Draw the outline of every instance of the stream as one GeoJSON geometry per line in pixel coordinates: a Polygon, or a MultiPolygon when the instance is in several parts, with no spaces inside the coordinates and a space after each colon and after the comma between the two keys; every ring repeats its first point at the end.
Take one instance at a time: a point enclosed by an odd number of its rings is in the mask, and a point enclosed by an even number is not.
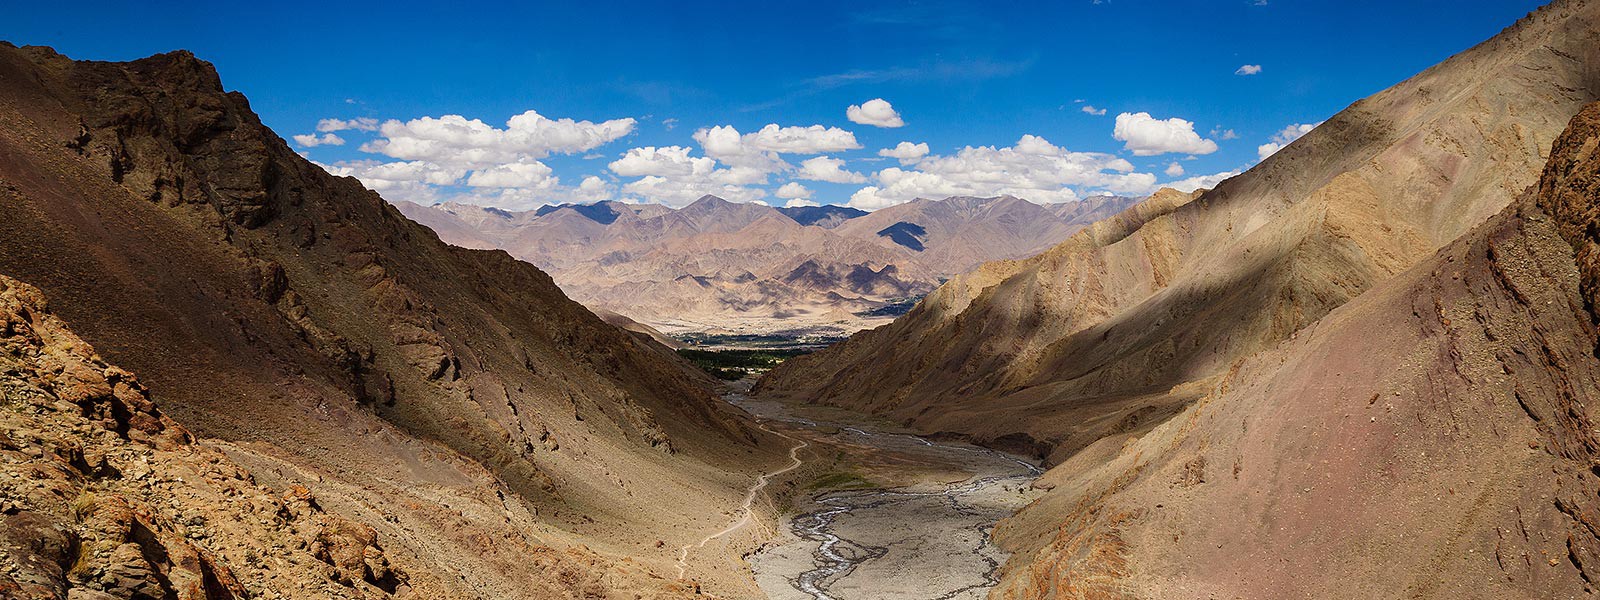
{"type": "Polygon", "coordinates": [[[947,474],[900,487],[852,489],[819,493],[797,500],[797,514],[783,521],[784,534],[748,558],[759,587],[773,600],[851,600],[858,599],[953,600],[982,599],[997,582],[997,571],[1007,556],[989,538],[996,521],[1011,515],[1034,497],[1029,485],[1041,472],[1036,465],[1003,452],[957,443],[934,442],[915,435],[877,431],[861,424],[818,421],[796,417],[784,406],[731,394],[727,400],[765,421],[781,423],[793,429],[807,430],[822,443],[861,447],[913,463],[920,469],[947,474]]]}

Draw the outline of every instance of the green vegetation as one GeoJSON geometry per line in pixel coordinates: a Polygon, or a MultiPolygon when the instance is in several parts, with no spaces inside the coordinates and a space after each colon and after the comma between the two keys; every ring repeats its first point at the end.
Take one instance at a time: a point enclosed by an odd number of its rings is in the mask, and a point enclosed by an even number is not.
{"type": "Polygon", "coordinates": [[[873,309],[854,313],[855,315],[863,317],[878,317],[882,316],[895,317],[905,314],[911,310],[924,296],[920,295],[918,296],[903,298],[894,300],[887,304],[873,309]]]}
{"type": "Polygon", "coordinates": [[[800,349],[815,350],[847,338],[834,332],[805,331],[795,330],[766,334],[715,334],[693,333],[672,336],[687,346],[696,347],[729,347],[755,349],[800,349]]]}
{"type": "Polygon", "coordinates": [[[678,349],[677,353],[712,375],[725,380],[738,380],[750,374],[765,372],[788,358],[809,352],[809,350],[797,349],[723,350],[678,349]]]}

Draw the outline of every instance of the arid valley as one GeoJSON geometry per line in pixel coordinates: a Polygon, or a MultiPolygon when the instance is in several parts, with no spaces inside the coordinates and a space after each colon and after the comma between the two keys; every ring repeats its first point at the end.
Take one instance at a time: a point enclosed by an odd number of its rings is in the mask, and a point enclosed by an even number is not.
{"type": "Polygon", "coordinates": [[[246,6],[16,5],[0,26],[0,595],[30,600],[525,599],[1021,600],[1367,598],[1590,598],[1600,591],[1600,3],[1593,0],[1351,3],[1320,1],[988,3],[943,1],[791,5],[692,3],[246,6]]]}

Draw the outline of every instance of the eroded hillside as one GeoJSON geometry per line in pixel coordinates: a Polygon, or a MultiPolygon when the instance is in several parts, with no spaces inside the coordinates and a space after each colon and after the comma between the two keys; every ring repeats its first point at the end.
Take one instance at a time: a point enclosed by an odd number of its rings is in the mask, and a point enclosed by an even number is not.
{"type": "Polygon", "coordinates": [[[1561,138],[1537,188],[1423,262],[1349,302],[1270,351],[1237,361],[1176,416],[1136,439],[1104,438],[1050,472],[1043,484],[1055,490],[999,527],[997,536],[1017,552],[993,598],[1286,597],[1566,598],[1590,594],[1600,571],[1600,476],[1593,469],[1600,452],[1594,421],[1600,402],[1600,362],[1596,355],[1596,216],[1600,214],[1600,106],[1599,102],[1585,109],[1561,138]]]}
{"type": "Polygon", "coordinates": [[[439,595],[455,597],[540,597],[588,594],[632,596],[634,589],[691,594],[695,584],[656,579],[673,568],[673,547],[721,527],[721,510],[739,503],[749,470],[780,458],[761,447],[764,434],[721,412],[705,377],[666,351],[605,323],[563,295],[544,273],[501,252],[452,248],[349,178],[335,178],[295,154],[254,116],[242,94],[225,92],[212,66],[182,51],[127,63],[76,62],[42,48],[0,47],[0,228],[0,272],[39,287],[59,315],[110,362],[137,373],[166,415],[204,438],[267,489],[306,489],[326,512],[370,528],[390,562],[406,573],[430,576],[439,595]]]}

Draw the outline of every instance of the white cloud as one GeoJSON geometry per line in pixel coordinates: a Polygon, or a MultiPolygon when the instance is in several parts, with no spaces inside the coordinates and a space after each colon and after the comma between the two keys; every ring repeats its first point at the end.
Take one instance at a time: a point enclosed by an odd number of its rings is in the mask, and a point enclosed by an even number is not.
{"type": "Polygon", "coordinates": [[[758,131],[741,137],[741,142],[758,150],[780,153],[817,154],[862,148],[852,132],[834,127],[825,127],[821,125],[781,127],[775,124],[769,124],[758,131]]]}
{"type": "Polygon", "coordinates": [[[370,131],[376,131],[379,124],[377,119],[366,117],[347,120],[332,118],[318,120],[315,131],[322,132],[332,132],[349,130],[370,131]]]}
{"type": "Polygon", "coordinates": [[[1085,105],[1080,110],[1087,114],[1098,116],[1102,116],[1106,114],[1106,109],[1102,108],[1097,108],[1092,105],[1085,105]]]}
{"type": "Polygon", "coordinates": [[[781,127],[775,124],[770,124],[755,132],[741,135],[733,126],[719,126],[698,130],[693,136],[708,156],[731,166],[742,166],[774,172],[789,167],[778,155],[787,153],[796,154],[819,154],[861,148],[853,133],[839,128],[816,125],[808,127],[781,127]]]}
{"type": "Polygon", "coordinates": [[[466,185],[473,187],[515,188],[547,188],[555,184],[556,180],[550,167],[538,161],[523,162],[498,165],[485,169],[477,169],[467,178],[466,185]]]}
{"type": "Polygon", "coordinates": [[[314,134],[304,134],[292,136],[293,141],[300,146],[308,148],[327,145],[337,146],[341,146],[345,144],[345,140],[336,134],[330,133],[326,133],[320,137],[314,134]]]}
{"type": "Polygon", "coordinates": [[[926,156],[911,170],[894,167],[883,169],[874,175],[875,185],[865,187],[853,194],[848,205],[866,210],[873,210],[905,202],[918,197],[937,198],[962,195],[975,196],[1013,195],[1036,202],[1049,203],[1073,201],[1080,198],[1079,190],[1136,194],[1149,192],[1157,181],[1153,174],[1133,172],[1134,166],[1126,160],[1109,154],[1074,152],[1056,146],[1039,136],[1025,135],[1012,147],[965,147],[953,155],[926,156]]]}
{"type": "Polygon", "coordinates": [[[893,148],[879,150],[877,154],[883,157],[896,158],[903,166],[914,163],[930,153],[930,147],[925,143],[913,143],[902,141],[893,148]]]}
{"type": "Polygon", "coordinates": [[[423,160],[472,167],[483,167],[543,158],[553,153],[567,154],[586,151],[615,140],[632,132],[637,124],[633,118],[614,119],[598,123],[568,119],[551,120],[531,110],[510,118],[504,129],[491,126],[478,119],[468,119],[459,115],[445,115],[441,117],[424,117],[404,122],[392,119],[379,126],[380,138],[362,145],[361,150],[405,160],[423,160]]]}
{"type": "Polygon", "coordinates": [[[905,125],[901,115],[894,109],[890,103],[881,98],[866,101],[860,105],[850,105],[847,109],[847,117],[850,122],[884,128],[897,128],[905,125]]]}
{"type": "Polygon", "coordinates": [[[1196,176],[1181,180],[1164,183],[1158,187],[1171,188],[1187,193],[1203,188],[1211,189],[1224,180],[1240,174],[1240,170],[1234,170],[1213,174],[1196,176]]]}
{"type": "Polygon", "coordinates": [[[1182,165],[1177,162],[1173,162],[1165,169],[1164,174],[1169,177],[1180,177],[1186,172],[1182,165]]]}
{"type": "Polygon", "coordinates": [[[1269,142],[1258,146],[1258,156],[1260,160],[1264,160],[1292,142],[1319,126],[1322,122],[1307,124],[1292,124],[1275,133],[1269,142]]]}
{"type": "Polygon", "coordinates": [[[610,199],[615,195],[615,186],[596,176],[587,176],[580,183],[573,195],[579,202],[590,203],[610,199]]]}
{"type": "Polygon", "coordinates": [[[1138,156],[1149,156],[1167,153],[1200,154],[1210,154],[1219,148],[1212,140],[1202,138],[1196,133],[1192,122],[1181,118],[1157,119],[1145,112],[1134,113],[1122,113],[1117,116],[1113,135],[1114,139],[1125,142],[1125,147],[1138,156]]]}
{"type": "Polygon", "coordinates": [[[780,198],[791,200],[805,200],[811,197],[813,191],[798,182],[789,182],[780,187],[775,194],[780,198]]]}
{"type": "Polygon", "coordinates": [[[409,182],[445,186],[456,184],[466,173],[466,169],[446,167],[423,161],[413,161],[381,162],[369,160],[361,161],[343,161],[329,165],[320,165],[334,175],[355,177],[363,181],[368,187],[377,191],[387,183],[409,182]]]}
{"type": "MultiPolygon", "coordinates": [[[[627,201],[654,202],[676,207],[684,206],[706,194],[713,194],[731,201],[749,202],[762,198],[766,191],[746,187],[767,182],[769,173],[786,164],[778,160],[774,165],[759,158],[771,153],[756,153],[757,160],[734,160],[740,164],[723,167],[717,167],[718,160],[703,156],[692,156],[690,148],[679,146],[631,148],[623,157],[609,164],[609,168],[619,176],[641,178],[622,185],[620,190],[627,201]]],[[[723,150],[719,144],[732,143],[739,149],[738,134],[727,128],[718,132],[709,132],[703,143],[723,150]]]]}
{"type": "Polygon", "coordinates": [[[800,165],[797,177],[804,179],[836,183],[863,183],[867,181],[866,177],[859,173],[844,170],[845,160],[824,156],[820,156],[803,161],[800,165]]]}
{"type": "Polygon", "coordinates": [[[715,160],[707,157],[690,157],[691,148],[677,146],[667,147],[647,147],[630,149],[623,157],[609,164],[609,168],[618,175],[626,177],[635,177],[652,175],[668,177],[675,176],[702,175],[710,173],[715,167],[715,160]]]}
{"type": "Polygon", "coordinates": [[[455,184],[467,172],[463,169],[452,169],[421,161],[381,163],[377,161],[365,160],[361,161],[343,161],[332,164],[314,163],[333,175],[358,178],[363,185],[390,200],[406,200],[427,204],[441,199],[438,186],[455,184]]]}
{"type": "Polygon", "coordinates": [[[1258,74],[1262,72],[1262,68],[1261,65],[1251,64],[1247,64],[1238,68],[1235,72],[1236,75],[1245,76],[1249,76],[1258,74]]]}
{"type": "Polygon", "coordinates": [[[821,205],[818,203],[807,199],[799,198],[789,199],[784,205],[784,208],[813,207],[821,205]]]}

